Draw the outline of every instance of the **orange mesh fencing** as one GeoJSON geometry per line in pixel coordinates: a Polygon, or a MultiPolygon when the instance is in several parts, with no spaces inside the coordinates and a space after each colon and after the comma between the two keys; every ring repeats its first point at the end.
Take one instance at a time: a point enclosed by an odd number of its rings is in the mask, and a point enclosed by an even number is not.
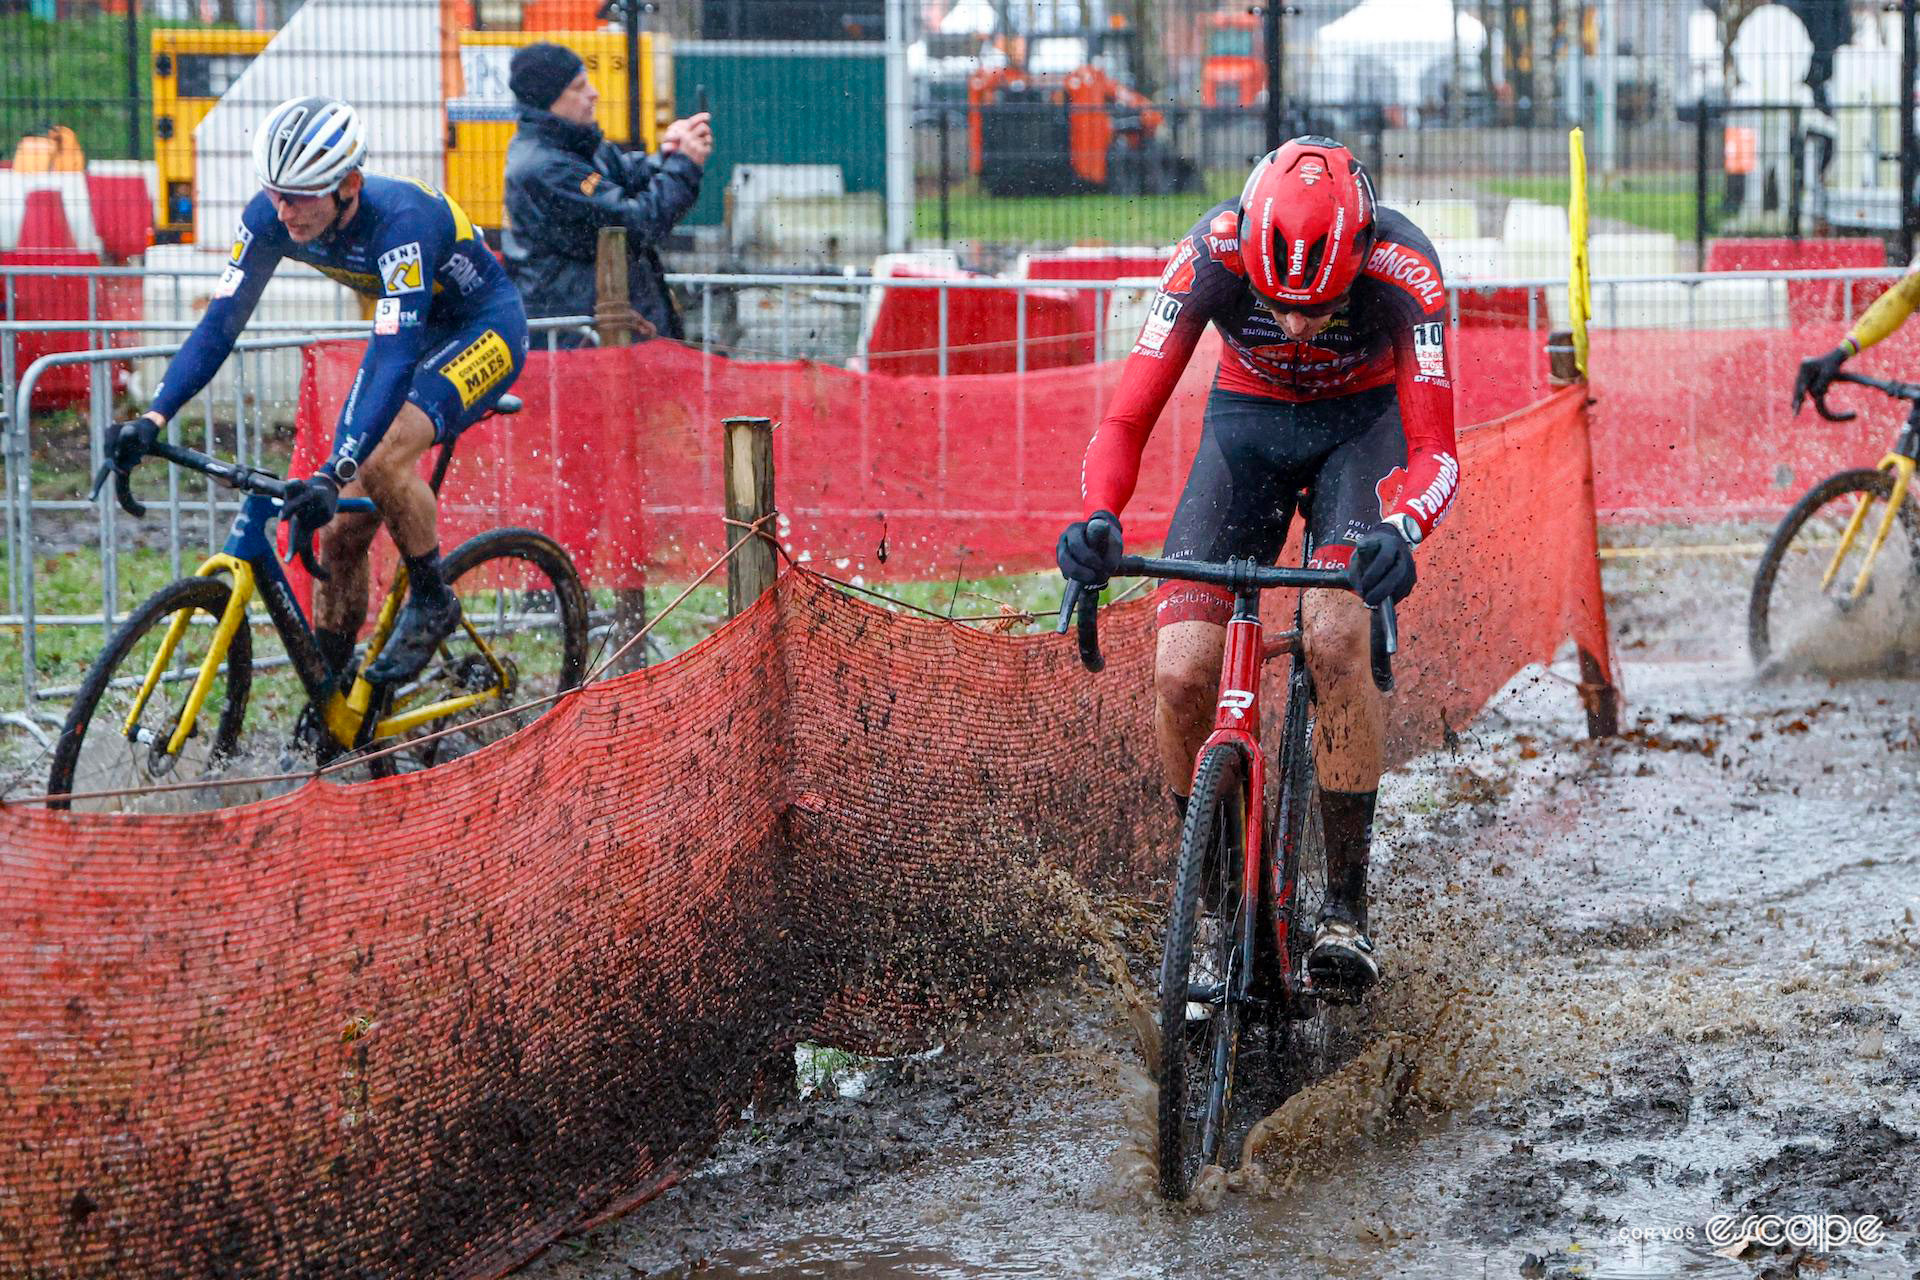
{"type": "MultiPolygon", "coordinates": [[[[875,1053],[921,1046],[959,1011],[1058,967],[1073,953],[1058,870],[1093,886],[1144,885],[1163,874],[1173,832],[1151,741],[1151,608],[1139,601],[1106,612],[1104,674],[1082,673],[1070,639],[994,635],[890,613],[842,595],[815,575],[791,571],[747,613],[675,660],[580,691],[528,730],[431,772],[348,786],[317,781],[288,796],[222,812],[141,818],[0,808],[0,1275],[497,1275],[558,1236],[655,1193],[699,1159],[803,1038],[875,1053]]],[[[1606,648],[1586,462],[1583,390],[1577,388],[1464,436],[1465,497],[1421,557],[1391,735],[1395,758],[1440,742],[1523,662],[1547,657],[1569,633],[1604,659],[1606,648]]]]}
{"type": "MultiPolygon", "coordinates": [[[[658,340],[630,348],[534,353],[513,391],[527,403],[521,415],[480,424],[463,436],[442,497],[442,546],[502,523],[537,527],[562,541],[593,586],[640,586],[649,567],[682,575],[721,554],[721,419],[739,414],[773,418],[782,544],[792,556],[834,573],[876,580],[973,577],[1051,569],[1058,531],[1079,514],[1080,470],[1084,450],[1119,379],[1120,362],[970,377],[878,376],[809,363],[741,362],[658,340]]],[[[1149,443],[1126,521],[1130,544],[1151,547],[1163,538],[1199,437],[1219,339],[1210,331],[1169,402],[1149,443]]],[[[1472,331],[1460,334],[1459,421],[1480,422],[1528,405],[1544,393],[1545,363],[1538,334],[1472,331]]],[[[360,343],[335,343],[309,351],[294,470],[302,474],[321,460],[360,359],[360,343]]]]}
{"type": "MultiPolygon", "coordinates": [[[[1799,361],[1834,348],[1846,334],[1847,322],[1832,320],[1779,330],[1672,332],[1595,330],[1592,337],[1591,368],[1602,393],[1595,413],[1594,448],[1599,513],[1606,521],[1691,521],[1705,519],[1776,519],[1809,487],[1834,471],[1877,464],[1906,416],[1904,405],[1868,389],[1836,385],[1828,400],[1835,409],[1856,409],[1860,418],[1842,424],[1825,421],[1808,405],[1796,417],[1789,396],[1799,361]]],[[[1910,325],[1848,363],[1848,370],[1887,378],[1910,379],[1920,360],[1920,331],[1910,325]]]]}

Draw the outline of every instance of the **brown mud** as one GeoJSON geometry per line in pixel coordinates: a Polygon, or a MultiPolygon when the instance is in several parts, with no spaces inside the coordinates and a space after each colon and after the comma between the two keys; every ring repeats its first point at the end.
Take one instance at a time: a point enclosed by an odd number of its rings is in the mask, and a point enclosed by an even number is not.
{"type": "Polygon", "coordinates": [[[1554,673],[1524,674],[1465,732],[1454,754],[1433,755],[1391,777],[1383,797],[1377,926],[1388,973],[1343,1064],[1263,1117],[1274,1097],[1247,1088],[1247,1162],[1206,1180],[1189,1206],[1164,1206],[1152,1194],[1151,994],[1158,947],[1154,904],[1093,903],[1082,932],[1092,936],[1080,979],[1028,995],[950,1038],[939,1054],[877,1069],[858,1097],[804,1099],[743,1125],[708,1165],[657,1201],[528,1265],[526,1276],[738,1275],[1435,1276],[1920,1275],[1920,928],[1920,683],[1753,678],[1744,665],[1665,658],[1626,667],[1628,733],[1610,742],[1589,742],[1571,689],[1554,673]],[[1708,1238],[1717,1215],[1814,1214],[1877,1216],[1885,1238],[1826,1250],[1708,1238]]]}

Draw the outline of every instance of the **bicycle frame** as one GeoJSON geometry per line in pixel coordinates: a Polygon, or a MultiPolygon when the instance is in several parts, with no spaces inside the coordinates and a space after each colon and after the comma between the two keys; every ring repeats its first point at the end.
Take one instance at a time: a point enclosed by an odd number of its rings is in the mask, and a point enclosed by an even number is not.
{"type": "MultiPolygon", "coordinates": [[[[404,566],[400,567],[382,605],[364,659],[349,689],[328,689],[328,674],[312,638],[312,630],[279,560],[270,533],[279,516],[276,498],[250,493],[235,518],[222,550],[199,565],[195,577],[231,576],[233,590],[165,750],[176,756],[188,739],[239,628],[245,625],[252,598],[258,593],[310,698],[323,703],[323,721],[330,735],[343,749],[358,745],[373,701],[374,687],[363,675],[391,633],[407,585],[404,566]]],[[[373,739],[393,736],[474,707],[496,696],[510,678],[473,625],[463,618],[461,623],[492,667],[499,683],[486,690],[436,701],[380,720],[373,726],[373,739]]],[[[172,619],[123,727],[123,734],[132,734],[192,619],[184,610],[172,619]]],[[[346,498],[339,503],[340,512],[374,512],[374,504],[365,498],[346,498]]]]}
{"type": "MultiPolygon", "coordinates": [[[[1258,745],[1261,708],[1260,679],[1265,659],[1258,593],[1237,594],[1234,612],[1227,625],[1214,727],[1196,757],[1196,766],[1215,747],[1233,747],[1242,757],[1245,789],[1241,900],[1243,909],[1257,914],[1257,905],[1263,901],[1262,881],[1266,873],[1265,758],[1258,745]]],[[[1240,976],[1252,989],[1259,920],[1240,930],[1240,976]]],[[[1286,930],[1284,903],[1275,899],[1272,916],[1278,956],[1285,956],[1286,930]]],[[[1229,1000],[1246,993],[1225,992],[1229,1000]]]]}

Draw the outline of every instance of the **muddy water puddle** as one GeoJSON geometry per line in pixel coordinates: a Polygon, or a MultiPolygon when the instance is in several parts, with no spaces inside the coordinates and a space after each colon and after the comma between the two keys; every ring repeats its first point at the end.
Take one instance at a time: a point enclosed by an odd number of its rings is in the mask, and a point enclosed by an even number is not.
{"type": "MultiPolygon", "coordinates": [[[[1196,1207],[1166,1207],[1151,1192],[1152,1084],[1115,968],[1151,995],[1152,933],[1130,924],[1105,931],[1117,959],[1090,962],[1083,981],[1030,995],[910,1073],[871,1076],[861,1098],[811,1102],[817,1118],[722,1159],[624,1220],[549,1252],[524,1274],[575,1279],[640,1275],[1418,1277],[1920,1276],[1920,879],[1920,682],[1753,679],[1743,663],[1663,660],[1626,666],[1627,733],[1609,744],[1587,742],[1576,699],[1561,679],[1534,671],[1518,680],[1445,752],[1396,773],[1383,795],[1377,922],[1388,977],[1348,1060],[1266,1117],[1259,1152],[1196,1207]],[[1742,1222],[1878,1218],[1877,1243],[1824,1228],[1826,1249],[1737,1242],[1742,1222]]],[[[1277,1100],[1249,1088],[1248,1126],[1277,1100]]]]}

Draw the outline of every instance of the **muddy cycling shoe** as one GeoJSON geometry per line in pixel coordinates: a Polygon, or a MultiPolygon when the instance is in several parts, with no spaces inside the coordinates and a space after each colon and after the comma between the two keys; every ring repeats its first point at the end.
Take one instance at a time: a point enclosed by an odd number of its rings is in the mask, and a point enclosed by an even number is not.
{"type": "Polygon", "coordinates": [[[399,614],[393,633],[375,661],[365,672],[367,680],[379,684],[394,684],[412,679],[425,668],[441,644],[461,622],[461,610],[458,598],[450,593],[423,601],[411,597],[399,614]]]}
{"type": "Polygon", "coordinates": [[[1379,971],[1371,940],[1358,926],[1349,913],[1332,906],[1322,912],[1306,961],[1308,976],[1315,989],[1328,998],[1338,1001],[1357,1001],[1379,981],[1379,971]]]}

